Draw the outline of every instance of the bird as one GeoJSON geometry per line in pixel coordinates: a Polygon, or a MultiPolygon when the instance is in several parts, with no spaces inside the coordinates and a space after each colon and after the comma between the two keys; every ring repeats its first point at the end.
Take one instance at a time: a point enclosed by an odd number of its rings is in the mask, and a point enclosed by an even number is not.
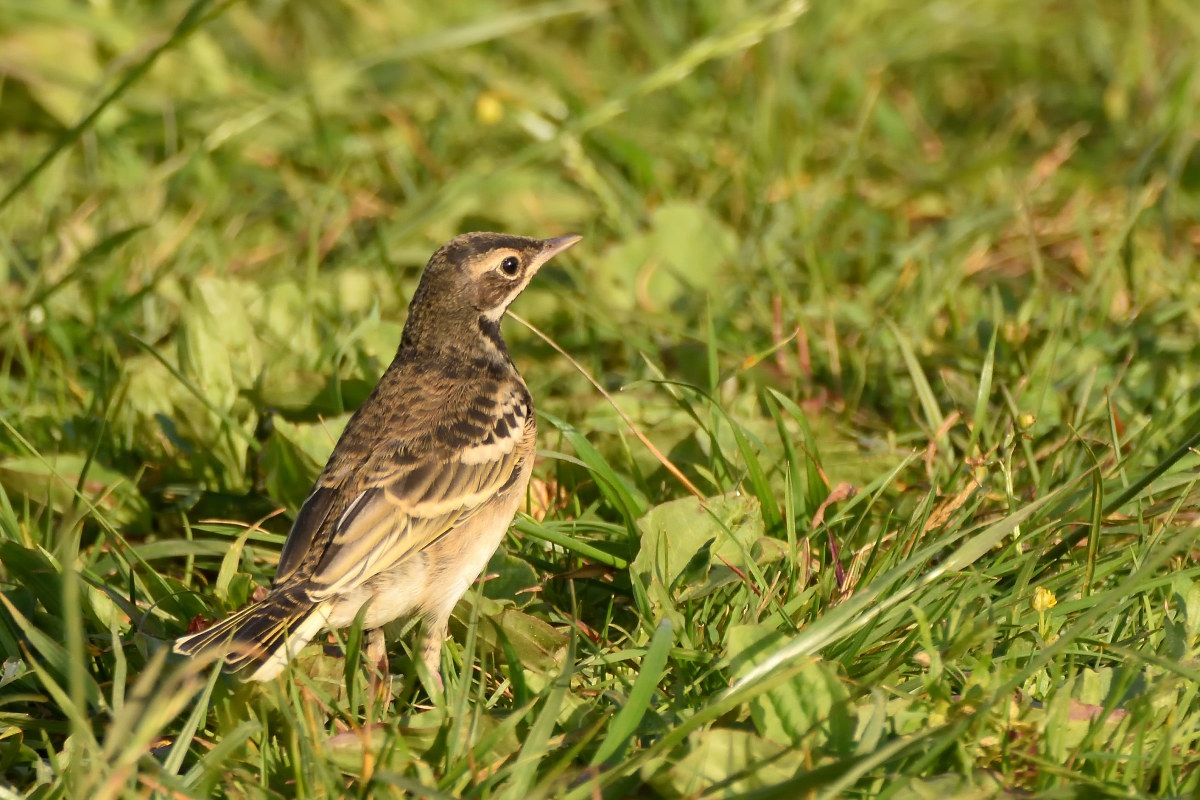
{"type": "Polygon", "coordinates": [[[452,610],[497,550],[524,496],[535,458],[536,424],[533,400],[501,337],[500,323],[508,308],[545,263],[582,240],[577,234],[544,239],[489,232],[459,234],[430,257],[412,298],[396,355],[369,396],[351,417],[297,515],[282,548],[272,585],[265,597],[201,631],[176,639],[173,651],[194,658],[223,659],[224,669],[250,681],[271,681],[321,630],[348,628],[362,611],[362,629],[368,633],[367,655],[386,665],[386,651],[380,626],[399,618],[421,620],[420,656],[439,688],[442,647],[452,610]]]}

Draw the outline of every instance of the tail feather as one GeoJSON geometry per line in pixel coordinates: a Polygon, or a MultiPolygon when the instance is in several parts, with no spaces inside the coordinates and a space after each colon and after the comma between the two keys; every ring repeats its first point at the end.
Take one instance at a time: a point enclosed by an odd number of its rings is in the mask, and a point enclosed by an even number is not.
{"type": "Polygon", "coordinates": [[[324,619],[314,604],[306,598],[285,590],[273,592],[261,601],[240,610],[200,632],[179,638],[174,645],[174,652],[190,656],[225,656],[224,667],[226,671],[240,673],[253,669],[246,677],[251,680],[268,680],[282,670],[289,659],[305,646],[324,624],[324,619]]]}

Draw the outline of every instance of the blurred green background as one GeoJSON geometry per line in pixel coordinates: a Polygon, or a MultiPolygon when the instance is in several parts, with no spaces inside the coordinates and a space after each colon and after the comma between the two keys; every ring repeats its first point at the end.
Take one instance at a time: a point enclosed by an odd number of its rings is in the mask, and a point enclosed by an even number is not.
{"type": "MultiPolygon", "coordinates": [[[[1191,524],[1200,369],[1200,7],[1188,2],[857,1],[448,3],[350,0],[147,2],[0,2],[0,585],[8,596],[0,636],[11,703],[0,706],[0,760],[19,787],[60,786],[84,742],[82,716],[121,734],[144,774],[156,735],[181,743],[160,779],[182,792],[210,789],[226,761],[171,778],[205,752],[167,712],[142,739],[113,722],[127,657],[137,664],[194,618],[233,608],[269,579],[277,546],[346,419],[390,361],[421,266],[439,243],[467,229],[586,238],[542,273],[512,309],[549,336],[614,396],[611,402],[546,342],[512,320],[505,336],[542,412],[542,451],[529,511],[495,565],[504,585],[488,592],[555,643],[545,669],[562,669],[566,634],[577,621],[598,634],[576,679],[578,715],[552,714],[554,735],[591,730],[560,766],[533,771],[493,741],[497,773],[471,791],[565,793],[594,750],[616,760],[604,791],[732,795],[816,773],[804,790],[870,794],[983,785],[1042,790],[1065,783],[1155,793],[1195,788],[1195,697],[1147,692],[1147,715],[1121,729],[1057,739],[1049,717],[1032,722],[1024,756],[996,744],[1009,688],[1081,702],[1069,676],[1116,667],[1051,650],[1036,670],[1024,659],[1054,637],[1028,605],[1036,577],[1057,581],[1078,641],[1120,641],[1129,670],[1161,656],[1170,625],[1183,626],[1171,654],[1192,659],[1200,604],[1192,555],[1160,546],[1191,524]],[[894,599],[930,587],[916,577],[984,523],[1043,529],[1034,545],[1014,534],[956,563],[972,576],[943,595],[947,672],[925,672],[933,642],[915,634],[907,611],[821,645],[821,674],[797,673],[804,697],[823,685],[849,728],[780,730],[747,705],[700,740],[656,738],[707,712],[739,669],[729,660],[769,634],[796,633],[867,585],[894,599]],[[626,695],[661,617],[681,625],[654,693],[626,695]],[[672,517],[690,494],[641,434],[705,497],[742,491],[752,506],[715,505],[713,531],[672,517]],[[880,687],[906,710],[884,735],[865,724],[880,687]],[[1167,724],[1171,735],[1116,765],[1100,756],[1167,724]],[[991,699],[963,717],[946,709],[986,672],[991,699]],[[1098,589],[1121,589],[1116,621],[1087,617],[1098,589]],[[930,752],[959,752],[923,760],[900,745],[919,730],[938,737],[930,752]],[[647,713],[616,733],[603,722],[629,703],[647,713]],[[672,565],[663,587],[646,560],[660,548],[672,565]],[[1065,493],[1031,520],[1020,509],[1062,487],[1065,493]],[[850,503],[820,505],[841,482],[860,490],[850,503]],[[872,584],[890,568],[908,565],[908,582],[872,584]],[[736,528],[741,550],[712,543],[736,528]],[[37,632],[67,646],[39,651],[37,632]]],[[[394,768],[424,786],[461,794],[464,752],[449,748],[394,768]]],[[[280,792],[302,760],[259,730],[258,756],[222,751],[280,792]]],[[[98,769],[88,779],[133,791],[137,778],[98,769]]],[[[219,741],[233,723],[216,717],[195,723],[219,741]]],[[[543,685],[508,676],[531,703],[543,685]]],[[[1096,706],[1125,696],[1106,688],[1087,695],[1096,706]]],[[[312,785],[339,786],[342,763],[312,785]]]]}

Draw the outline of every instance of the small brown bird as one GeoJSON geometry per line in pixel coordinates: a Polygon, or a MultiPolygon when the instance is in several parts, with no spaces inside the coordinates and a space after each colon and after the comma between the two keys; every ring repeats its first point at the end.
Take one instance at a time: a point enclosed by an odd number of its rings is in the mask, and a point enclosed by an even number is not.
{"type": "Polygon", "coordinates": [[[489,561],[509,526],[527,487],[534,459],[536,430],[532,397],[511,360],[500,334],[500,319],[543,264],[581,240],[577,235],[542,240],[496,233],[479,232],[460,235],[441,247],[429,260],[410,305],[398,352],[370,396],[351,418],[298,515],[283,546],[272,588],[266,597],[202,631],[176,640],[177,653],[225,655],[225,667],[252,680],[270,680],[321,630],[348,627],[365,604],[363,629],[371,631],[367,653],[383,661],[382,625],[397,618],[419,616],[423,624],[421,657],[440,683],[440,653],[453,607],[489,561]]]}

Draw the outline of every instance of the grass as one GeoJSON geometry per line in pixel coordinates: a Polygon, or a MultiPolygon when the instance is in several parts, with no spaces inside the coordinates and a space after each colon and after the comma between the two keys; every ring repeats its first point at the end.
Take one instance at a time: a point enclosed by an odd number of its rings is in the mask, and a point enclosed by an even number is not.
{"type": "Polygon", "coordinates": [[[1200,14],[1187,3],[850,2],[612,3],[72,2],[0,5],[0,796],[47,798],[369,796],[468,797],[1200,797],[1200,576],[1194,543],[1200,503],[1200,283],[1194,279],[1200,238],[1200,14]],[[392,636],[393,699],[382,708],[349,631],[347,659],[312,649],[277,683],[244,687],[165,653],[194,618],[228,613],[268,582],[292,516],[345,421],[390,360],[421,265],[439,242],[470,228],[586,236],[517,302],[505,333],[539,404],[541,456],[528,504],[487,574],[459,605],[444,652],[446,697],[427,696],[400,628],[392,636]]]}

